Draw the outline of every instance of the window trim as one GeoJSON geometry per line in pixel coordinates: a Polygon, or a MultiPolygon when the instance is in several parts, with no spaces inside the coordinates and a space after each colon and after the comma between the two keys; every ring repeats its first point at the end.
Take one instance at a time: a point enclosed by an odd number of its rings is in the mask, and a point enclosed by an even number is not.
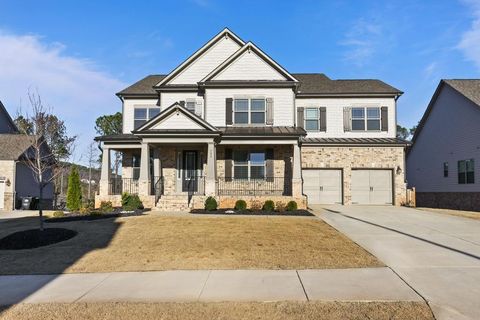
{"type": "Polygon", "coordinates": [[[134,105],[133,116],[133,124],[134,130],[138,129],[140,127],[145,123],[152,119],[153,117],[157,115],[161,112],[161,108],[157,106],[153,105],[134,105]],[[145,109],[146,111],[146,119],[142,119],[136,118],[135,113],[135,111],[138,109],[145,109]],[[153,116],[150,115],[150,110],[152,109],[159,109],[159,112],[153,116]],[[138,121],[145,121],[138,126],[135,126],[135,122],[138,121]]]}
{"type": "Polygon", "coordinates": [[[247,181],[254,180],[265,180],[266,178],[266,165],[267,161],[266,156],[267,156],[266,151],[256,150],[233,150],[232,157],[232,180],[249,180],[247,181]],[[263,165],[258,164],[254,164],[252,166],[251,160],[251,153],[263,153],[264,157],[263,165]],[[235,175],[235,168],[236,166],[241,167],[247,167],[247,178],[236,178],[235,175]],[[263,167],[263,178],[252,178],[251,175],[251,166],[256,167],[263,167]],[[247,163],[242,163],[236,164],[235,157],[235,153],[238,152],[247,152],[247,163]]]}
{"type": "Polygon", "coordinates": [[[268,124],[267,123],[267,98],[262,96],[263,97],[250,96],[252,97],[233,97],[232,106],[232,125],[235,126],[273,126],[268,124]],[[242,111],[238,113],[247,113],[247,123],[237,123],[235,115],[236,111],[235,110],[235,104],[236,100],[247,100],[247,111],[242,111]],[[251,104],[252,106],[252,100],[264,100],[264,107],[263,111],[252,111],[251,104]],[[264,119],[263,123],[252,123],[252,113],[264,113],[264,119]]]}
{"type": "Polygon", "coordinates": [[[350,112],[350,121],[351,131],[354,132],[382,132],[382,116],[381,107],[379,106],[352,106],[350,112]],[[368,127],[368,120],[378,120],[379,128],[380,129],[373,129],[369,130],[368,127]],[[379,114],[378,118],[368,118],[368,109],[377,109],[379,114]],[[354,120],[358,121],[359,120],[363,120],[364,122],[364,129],[354,129],[353,122],[354,120]],[[353,114],[353,110],[356,109],[363,109],[363,118],[358,118],[354,119],[353,114]]]}
{"type": "Polygon", "coordinates": [[[460,184],[475,184],[475,162],[473,158],[470,159],[460,160],[457,161],[457,183],[460,184]],[[460,172],[460,165],[463,161],[465,169],[465,171],[464,172],[460,172]],[[473,174],[472,181],[469,182],[468,177],[468,173],[472,173],[473,174]],[[472,161],[472,169],[470,172],[468,169],[468,163],[472,161]],[[464,174],[464,182],[460,182],[460,176],[464,174]]]}

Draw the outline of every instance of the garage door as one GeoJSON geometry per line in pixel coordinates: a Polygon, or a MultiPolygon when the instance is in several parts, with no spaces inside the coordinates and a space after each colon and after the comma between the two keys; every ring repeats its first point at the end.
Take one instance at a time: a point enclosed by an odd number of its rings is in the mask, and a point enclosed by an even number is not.
{"type": "Polygon", "coordinates": [[[352,170],[352,183],[351,187],[352,199],[352,204],[392,204],[392,170],[352,170]]]}
{"type": "Polygon", "coordinates": [[[312,169],[302,170],[303,180],[303,189],[304,193],[308,198],[308,204],[327,204],[342,203],[342,177],[341,170],[312,169]]]}

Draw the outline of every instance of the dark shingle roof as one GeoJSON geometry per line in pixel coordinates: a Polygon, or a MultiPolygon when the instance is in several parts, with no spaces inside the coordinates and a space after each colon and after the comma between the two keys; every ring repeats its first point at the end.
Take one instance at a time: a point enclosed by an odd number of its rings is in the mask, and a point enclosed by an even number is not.
{"type": "Polygon", "coordinates": [[[398,138],[304,138],[302,141],[307,144],[336,145],[409,145],[411,142],[398,138]]]}
{"type": "Polygon", "coordinates": [[[297,73],[299,74],[291,74],[300,81],[300,85],[298,94],[375,94],[401,94],[401,91],[379,80],[373,79],[356,79],[334,80],[328,78],[325,74],[317,73],[297,73]]]}
{"type": "Polygon", "coordinates": [[[0,160],[15,160],[19,159],[22,154],[33,144],[35,140],[35,136],[30,135],[18,134],[0,134],[0,160]]]}
{"type": "Polygon", "coordinates": [[[117,95],[126,95],[149,94],[156,94],[156,92],[153,88],[156,84],[166,77],[166,75],[149,75],[130,86],[117,93],[117,95]]]}
{"type": "Polygon", "coordinates": [[[480,106],[480,79],[444,79],[443,81],[452,87],[463,95],[470,100],[479,106],[480,106]]]}
{"type": "Polygon", "coordinates": [[[96,141],[140,141],[140,139],[139,137],[132,134],[113,134],[115,135],[110,135],[98,136],[93,139],[96,141]]]}
{"type": "MultiPolygon", "coordinates": [[[[296,73],[292,74],[300,83],[299,90],[299,94],[355,94],[401,94],[401,91],[379,80],[371,79],[343,80],[333,80],[329,78],[324,74],[320,73],[296,73]]],[[[153,95],[157,92],[152,88],[165,77],[167,75],[149,75],[116,94],[119,95],[153,95]]]]}

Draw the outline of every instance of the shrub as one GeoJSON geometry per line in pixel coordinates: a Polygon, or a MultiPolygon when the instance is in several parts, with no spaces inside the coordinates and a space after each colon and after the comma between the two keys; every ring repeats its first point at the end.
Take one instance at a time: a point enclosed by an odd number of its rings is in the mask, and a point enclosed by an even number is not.
{"type": "Polygon", "coordinates": [[[83,207],[90,210],[93,210],[94,208],[95,203],[94,200],[90,199],[88,199],[84,202],[83,207]]]}
{"type": "Polygon", "coordinates": [[[285,202],[281,201],[277,201],[275,205],[276,205],[276,210],[280,212],[284,212],[286,210],[286,206],[285,202]]]}
{"type": "Polygon", "coordinates": [[[71,211],[78,211],[81,206],[81,202],[82,194],[80,180],[78,170],[74,164],[71,168],[70,174],[68,178],[67,200],[66,203],[67,208],[71,211]]]}
{"type": "Polygon", "coordinates": [[[122,208],[127,211],[133,211],[137,209],[142,209],[144,208],[143,204],[138,196],[139,195],[134,195],[127,193],[123,193],[122,196],[122,208]]]}
{"type": "Polygon", "coordinates": [[[235,204],[235,208],[233,209],[242,211],[246,210],[247,206],[247,205],[246,201],[242,200],[237,200],[235,204]]]}
{"type": "Polygon", "coordinates": [[[209,211],[213,211],[217,209],[217,202],[214,197],[210,196],[205,201],[205,210],[209,211]]]}
{"type": "MultiPolygon", "coordinates": [[[[102,213],[108,213],[113,211],[113,206],[111,201],[102,201],[100,204],[99,210],[98,211],[102,213]]],[[[91,213],[94,211],[90,212],[91,213]]]]}
{"type": "Polygon", "coordinates": [[[251,201],[250,205],[250,209],[256,211],[261,210],[263,206],[263,204],[258,200],[254,200],[252,201],[251,201]]]}
{"type": "Polygon", "coordinates": [[[292,201],[294,200],[287,202],[287,211],[292,211],[297,210],[298,207],[296,201],[292,201]]]}
{"type": "Polygon", "coordinates": [[[79,213],[83,215],[84,215],[88,214],[91,210],[90,209],[86,207],[82,207],[81,209],[80,207],[79,213]]]}
{"type": "Polygon", "coordinates": [[[57,218],[60,217],[64,217],[65,215],[63,211],[56,211],[53,213],[53,217],[57,218]]]}
{"type": "Polygon", "coordinates": [[[262,209],[266,211],[274,211],[275,207],[275,205],[273,201],[271,200],[266,200],[264,204],[262,209]]]}

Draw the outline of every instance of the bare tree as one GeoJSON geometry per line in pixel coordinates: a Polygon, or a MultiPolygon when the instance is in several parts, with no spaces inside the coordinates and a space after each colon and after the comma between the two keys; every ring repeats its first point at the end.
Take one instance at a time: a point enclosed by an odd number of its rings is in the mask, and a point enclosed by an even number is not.
{"type": "Polygon", "coordinates": [[[65,132],[65,128],[63,121],[59,121],[57,117],[48,112],[49,110],[44,105],[38,92],[33,93],[29,91],[28,96],[31,107],[32,115],[27,115],[23,118],[29,125],[28,130],[20,130],[31,138],[32,144],[25,154],[22,160],[31,171],[37,184],[39,193],[39,201],[38,205],[40,225],[40,230],[44,231],[43,214],[43,195],[45,187],[54,181],[55,177],[64,171],[65,162],[60,161],[71,154],[76,137],[58,136],[58,132],[65,132]],[[57,139],[63,139],[61,144],[57,139]],[[54,128],[60,125],[61,128],[54,128]]]}
{"type": "Polygon", "coordinates": [[[92,170],[95,164],[98,163],[99,152],[98,148],[97,143],[92,141],[89,145],[88,148],[87,152],[88,162],[89,167],[88,168],[88,199],[91,200],[91,195],[92,175],[92,170]]]}

